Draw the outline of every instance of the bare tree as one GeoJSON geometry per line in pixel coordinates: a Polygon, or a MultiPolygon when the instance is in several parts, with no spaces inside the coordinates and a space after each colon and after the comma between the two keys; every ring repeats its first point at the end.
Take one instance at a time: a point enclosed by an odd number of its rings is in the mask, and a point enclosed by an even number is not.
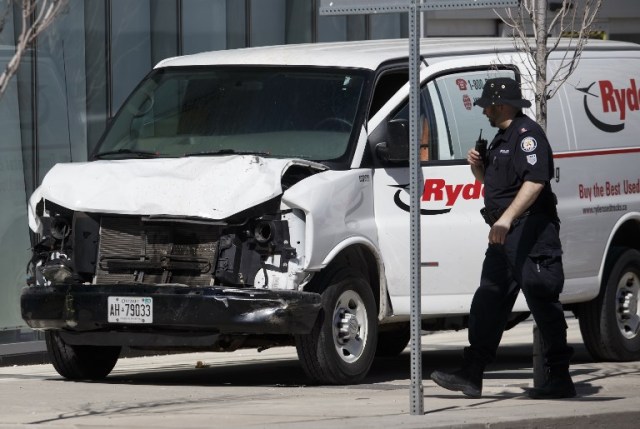
{"type": "Polygon", "coordinates": [[[68,0],[7,0],[5,10],[1,12],[0,19],[0,32],[3,32],[6,21],[14,2],[21,2],[21,24],[20,33],[15,44],[15,52],[0,76],[0,99],[6,91],[10,79],[14,76],[17,71],[22,58],[26,50],[35,40],[54,20],[67,4],[68,0]]]}
{"type": "Polygon", "coordinates": [[[539,124],[546,130],[547,117],[547,103],[575,70],[578,65],[580,57],[590,35],[596,17],[602,4],[602,0],[559,0],[552,3],[556,7],[550,20],[548,16],[549,0],[521,0],[520,7],[513,10],[508,8],[504,16],[498,14],[501,20],[511,29],[515,45],[519,52],[524,53],[536,74],[536,82],[530,82],[536,90],[536,118],[539,124]],[[558,68],[548,77],[547,73],[547,61],[551,53],[559,47],[561,40],[565,40],[566,50],[558,68]],[[529,38],[527,29],[532,27],[533,38],[529,38]]]}

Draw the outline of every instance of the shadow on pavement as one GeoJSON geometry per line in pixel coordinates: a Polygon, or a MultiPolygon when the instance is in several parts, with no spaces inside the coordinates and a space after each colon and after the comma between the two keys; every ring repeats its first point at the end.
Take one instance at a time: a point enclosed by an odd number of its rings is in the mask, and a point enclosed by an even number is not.
{"type": "MultiPolygon", "coordinates": [[[[166,366],[140,367],[139,372],[133,372],[128,368],[126,373],[117,370],[105,379],[95,383],[149,385],[238,386],[256,386],[289,387],[311,386],[296,358],[287,358],[272,361],[267,357],[264,361],[252,360],[236,363],[208,364],[199,365],[195,362],[166,366]]],[[[406,382],[402,384],[392,384],[396,381],[410,380],[410,352],[407,348],[401,355],[391,358],[378,358],[374,362],[368,376],[361,384],[354,386],[331,386],[332,388],[388,390],[395,389],[406,389],[406,382]]],[[[524,384],[532,378],[532,348],[530,344],[516,345],[501,346],[495,362],[487,368],[485,379],[521,379],[524,384]]],[[[428,381],[432,371],[436,369],[455,369],[461,361],[462,350],[457,348],[447,348],[422,352],[423,380],[428,381]]],[[[575,362],[592,362],[581,344],[573,344],[576,351],[575,362]]],[[[594,393],[594,387],[578,386],[581,395],[589,395],[594,393]]],[[[518,397],[510,393],[505,393],[506,397],[518,397]]],[[[451,397],[460,397],[453,393],[451,397]]]]}

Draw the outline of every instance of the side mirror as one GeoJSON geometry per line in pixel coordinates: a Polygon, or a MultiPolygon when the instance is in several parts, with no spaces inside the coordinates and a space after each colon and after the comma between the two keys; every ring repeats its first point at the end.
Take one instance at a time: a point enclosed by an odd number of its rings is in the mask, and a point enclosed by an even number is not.
{"type": "Polygon", "coordinates": [[[385,161],[392,162],[401,162],[409,160],[409,121],[406,119],[392,119],[387,124],[387,142],[383,142],[376,145],[376,153],[379,158],[385,161]]]}

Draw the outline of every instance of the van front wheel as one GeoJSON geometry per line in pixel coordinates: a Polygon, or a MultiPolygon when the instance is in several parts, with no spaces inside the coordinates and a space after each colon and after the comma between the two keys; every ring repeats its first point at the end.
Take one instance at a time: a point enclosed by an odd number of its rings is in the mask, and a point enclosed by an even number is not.
{"type": "Polygon", "coordinates": [[[640,360],[640,307],[638,303],[640,294],[640,252],[633,249],[617,248],[612,251],[612,265],[599,296],[595,299],[582,305],[579,311],[580,328],[585,346],[594,359],[609,361],[627,361],[640,360]]]}
{"type": "Polygon", "coordinates": [[[54,367],[59,374],[64,377],[71,380],[97,380],[105,378],[111,371],[117,362],[122,347],[114,346],[83,346],[67,344],[61,337],[57,331],[46,331],[45,336],[46,344],[49,357],[54,367]]]}
{"type": "Polygon", "coordinates": [[[332,271],[325,277],[327,286],[322,293],[322,308],[311,334],[296,336],[296,347],[300,361],[307,376],[315,382],[323,384],[354,384],[360,382],[368,373],[375,355],[377,335],[377,314],[374,296],[369,284],[358,271],[343,267],[332,271]]]}

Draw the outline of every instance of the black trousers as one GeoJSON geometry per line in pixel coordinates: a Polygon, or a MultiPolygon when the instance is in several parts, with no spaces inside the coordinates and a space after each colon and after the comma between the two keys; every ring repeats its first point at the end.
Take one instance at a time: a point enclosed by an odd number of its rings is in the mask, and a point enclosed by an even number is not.
{"type": "Polygon", "coordinates": [[[489,245],[482,268],[481,283],[474,296],[470,312],[469,329],[469,340],[470,346],[465,349],[465,361],[483,366],[494,360],[506,324],[520,289],[522,291],[543,338],[546,364],[550,366],[568,366],[573,350],[567,344],[567,325],[559,298],[564,282],[561,245],[559,237],[559,224],[552,218],[544,214],[532,214],[516,221],[506,238],[504,245],[489,245]]]}

